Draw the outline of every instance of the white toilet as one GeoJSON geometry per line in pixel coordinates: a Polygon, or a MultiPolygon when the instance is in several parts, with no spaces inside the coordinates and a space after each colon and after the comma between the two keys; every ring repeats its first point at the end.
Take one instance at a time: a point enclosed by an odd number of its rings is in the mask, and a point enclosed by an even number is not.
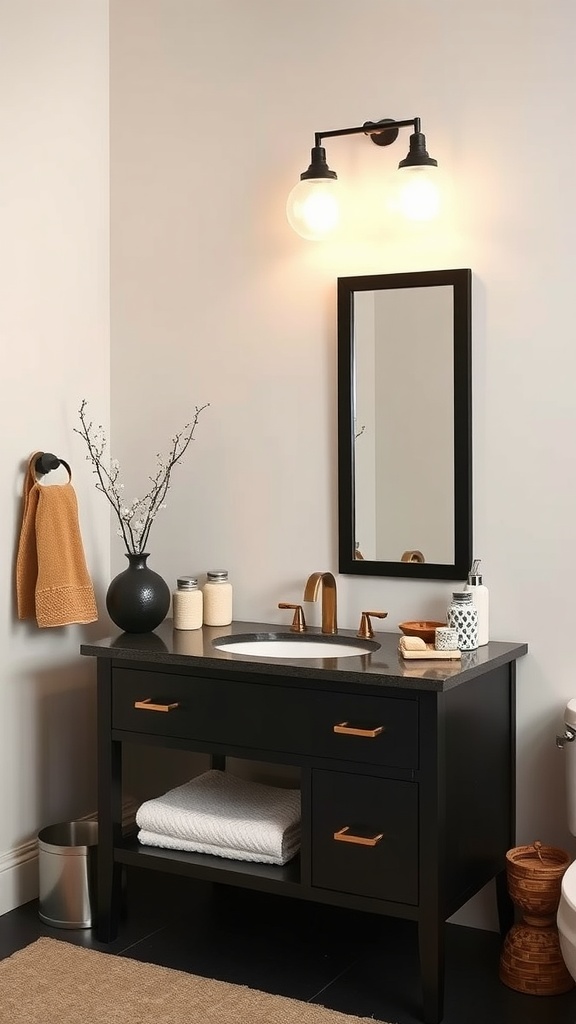
{"type": "MultiPolygon", "coordinates": [[[[576,861],[574,861],[563,875],[561,886],[561,896],[557,916],[560,944],[563,958],[572,977],[576,980],[576,861]]],[[[576,836],[576,699],[572,699],[567,705],[565,713],[565,731],[563,736],[557,737],[558,746],[563,747],[566,763],[566,783],[568,824],[570,832],[576,836]]]]}

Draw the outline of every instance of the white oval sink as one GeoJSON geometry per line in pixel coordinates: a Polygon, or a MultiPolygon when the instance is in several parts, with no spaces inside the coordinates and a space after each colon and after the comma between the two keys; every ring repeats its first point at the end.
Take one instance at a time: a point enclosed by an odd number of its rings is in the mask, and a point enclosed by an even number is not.
{"type": "Polygon", "coordinates": [[[239,634],[235,636],[223,636],[212,641],[214,647],[223,652],[235,655],[262,657],[267,659],[274,658],[292,659],[297,658],[336,658],[358,656],[376,651],[380,648],[380,644],[374,641],[328,636],[305,636],[294,634],[282,634],[264,633],[262,634],[239,634]]]}

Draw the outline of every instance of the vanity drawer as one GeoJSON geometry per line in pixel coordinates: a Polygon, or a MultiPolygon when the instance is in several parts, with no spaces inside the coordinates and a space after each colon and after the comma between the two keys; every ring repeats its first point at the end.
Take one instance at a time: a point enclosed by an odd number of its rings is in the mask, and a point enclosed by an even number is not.
{"type": "Polygon", "coordinates": [[[118,668],[113,671],[112,696],[112,727],[119,730],[256,749],[302,753],[310,749],[309,716],[306,712],[307,693],[287,687],[278,687],[263,684],[118,668]]]}
{"type": "Polygon", "coordinates": [[[312,886],[411,905],[418,904],[418,788],[416,783],[390,780],[318,770],[312,771],[312,886]]]}
{"type": "Polygon", "coordinates": [[[198,677],[136,669],[114,668],[112,689],[112,727],[119,730],[264,750],[282,751],[398,768],[415,768],[418,762],[418,704],[412,700],[337,693],[322,693],[284,686],[198,677]]]}
{"type": "Polygon", "coordinates": [[[362,763],[402,768],[418,768],[418,701],[392,697],[360,696],[352,694],[332,693],[328,694],[317,694],[312,706],[312,721],[313,743],[312,752],[321,756],[362,763]]]}

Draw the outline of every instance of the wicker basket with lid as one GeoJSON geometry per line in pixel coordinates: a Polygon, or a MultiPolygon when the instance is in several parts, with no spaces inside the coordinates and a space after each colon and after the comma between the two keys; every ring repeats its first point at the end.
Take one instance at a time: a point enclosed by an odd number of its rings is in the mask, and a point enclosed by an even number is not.
{"type": "Polygon", "coordinates": [[[537,995],[559,994],[568,991],[575,985],[565,965],[561,954],[556,923],[556,915],[561,893],[561,879],[570,863],[570,856],[562,849],[544,845],[537,841],[530,845],[517,847],[506,853],[506,873],[510,897],[522,913],[522,922],[514,925],[506,937],[500,959],[500,980],[509,987],[521,992],[537,995]]]}

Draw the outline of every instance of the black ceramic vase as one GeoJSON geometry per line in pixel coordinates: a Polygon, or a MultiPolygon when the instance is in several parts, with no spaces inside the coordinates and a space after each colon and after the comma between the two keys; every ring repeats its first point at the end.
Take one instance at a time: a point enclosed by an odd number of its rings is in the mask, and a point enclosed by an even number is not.
{"type": "Polygon", "coordinates": [[[107,591],[106,602],[107,611],[114,623],[123,630],[130,633],[143,633],[152,631],[165,619],[170,606],[170,590],[163,578],[145,565],[149,555],[145,553],[140,554],[126,553],[130,565],[112,580],[107,591]]]}

